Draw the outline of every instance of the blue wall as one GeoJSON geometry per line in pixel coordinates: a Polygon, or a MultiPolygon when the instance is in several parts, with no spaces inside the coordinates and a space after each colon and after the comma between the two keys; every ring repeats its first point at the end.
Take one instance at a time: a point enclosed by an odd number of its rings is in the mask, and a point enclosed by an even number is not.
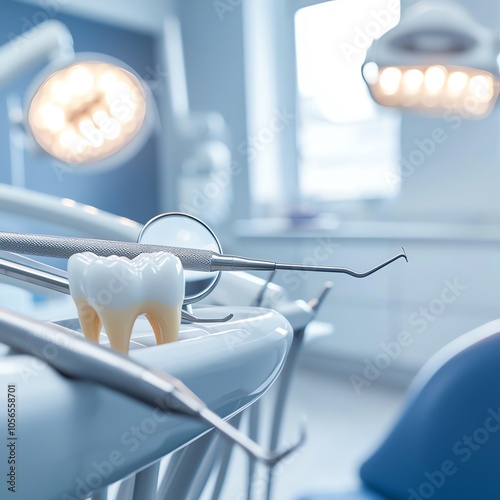
{"type": "MultiPolygon", "coordinates": [[[[186,70],[190,103],[192,111],[215,111],[223,116],[229,131],[229,146],[231,150],[233,166],[238,173],[231,176],[231,185],[222,188],[222,196],[230,195],[225,191],[233,189],[235,196],[231,214],[232,219],[244,218],[249,215],[247,211],[250,204],[247,155],[242,153],[239,146],[247,140],[243,25],[243,9],[241,3],[236,2],[234,6],[224,3],[228,9],[221,18],[212,0],[184,0],[178,3],[178,12],[181,19],[186,70]]],[[[197,205],[190,199],[186,199],[187,206],[197,205]]],[[[207,210],[211,209],[210,203],[216,203],[208,198],[207,210]]],[[[218,227],[218,231],[225,232],[228,227],[218,227]]]]}
{"type": "MultiPolygon", "coordinates": [[[[71,198],[138,221],[144,222],[158,213],[157,174],[157,138],[151,137],[139,153],[122,166],[104,173],[80,174],[72,172],[64,172],[54,166],[54,161],[48,157],[35,156],[29,152],[25,154],[26,174],[26,187],[32,189],[62,197],[71,198]]],[[[45,12],[41,7],[22,4],[8,0],[3,0],[0,7],[0,44],[8,43],[14,33],[20,34],[27,30],[31,24],[37,24],[48,17],[59,20],[67,26],[73,35],[75,52],[96,52],[108,54],[122,60],[139,74],[147,79],[151,79],[153,71],[156,66],[155,41],[153,37],[70,16],[45,12]]],[[[10,164],[6,96],[14,91],[24,100],[25,92],[36,71],[30,74],[4,88],[0,88],[0,183],[10,183],[10,164]]]]}

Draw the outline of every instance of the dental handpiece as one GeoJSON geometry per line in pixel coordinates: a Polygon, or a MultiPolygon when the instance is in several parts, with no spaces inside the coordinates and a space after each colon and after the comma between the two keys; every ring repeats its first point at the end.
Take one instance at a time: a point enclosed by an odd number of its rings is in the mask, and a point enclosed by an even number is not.
{"type": "Polygon", "coordinates": [[[278,263],[270,261],[229,255],[223,255],[210,250],[196,249],[126,242],[57,236],[6,232],[0,232],[0,249],[16,253],[50,257],[67,258],[76,253],[89,252],[105,257],[112,255],[124,256],[131,259],[143,253],[152,253],[162,251],[170,252],[179,258],[185,270],[208,272],[221,271],[266,271],[281,270],[312,271],[336,273],[342,273],[359,278],[363,278],[372,274],[393,262],[401,258],[408,260],[404,251],[379,265],[365,272],[358,272],[345,267],[278,263]]]}
{"type": "Polygon", "coordinates": [[[166,412],[172,412],[194,417],[214,427],[223,435],[243,448],[247,453],[271,467],[302,445],[305,439],[304,429],[295,445],[280,452],[268,452],[237,429],[232,426],[212,411],[176,377],[161,371],[148,369],[124,355],[85,340],[73,331],[55,324],[43,323],[19,314],[0,308],[0,342],[9,346],[18,351],[29,354],[41,359],[64,375],[96,383],[166,412]]]}

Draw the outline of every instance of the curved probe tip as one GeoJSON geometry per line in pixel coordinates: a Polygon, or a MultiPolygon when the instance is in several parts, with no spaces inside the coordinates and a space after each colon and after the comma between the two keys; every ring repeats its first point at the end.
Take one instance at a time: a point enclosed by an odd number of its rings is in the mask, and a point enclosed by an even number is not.
{"type": "Polygon", "coordinates": [[[220,318],[200,318],[188,313],[183,309],[181,313],[182,320],[189,323],[209,323],[226,322],[232,319],[235,316],[231,313],[224,317],[220,318]]]}
{"type": "Polygon", "coordinates": [[[401,249],[402,248],[403,253],[402,255],[404,259],[405,259],[407,263],[409,262],[408,259],[406,252],[404,247],[402,245],[401,249]]]}
{"type": "Polygon", "coordinates": [[[273,467],[274,466],[288,456],[304,445],[307,438],[307,432],[306,423],[304,418],[300,426],[300,432],[299,437],[295,444],[284,450],[279,452],[272,452],[266,462],[269,467],[273,467]]]}

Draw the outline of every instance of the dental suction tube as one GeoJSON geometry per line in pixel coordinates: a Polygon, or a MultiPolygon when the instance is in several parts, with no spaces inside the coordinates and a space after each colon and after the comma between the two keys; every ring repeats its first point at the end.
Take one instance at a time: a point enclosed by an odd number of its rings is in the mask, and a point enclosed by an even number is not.
{"type": "Polygon", "coordinates": [[[195,249],[169,246],[69,237],[5,232],[0,232],[0,250],[23,254],[62,258],[68,258],[75,253],[90,252],[104,257],[114,255],[122,256],[132,259],[143,253],[151,253],[165,251],[176,255],[180,260],[185,270],[208,272],[221,271],[261,271],[284,270],[312,271],[348,274],[353,277],[362,278],[370,275],[398,259],[402,258],[408,260],[404,251],[379,265],[365,272],[358,272],[348,268],[333,266],[318,266],[278,263],[270,261],[220,254],[210,250],[195,249]]]}

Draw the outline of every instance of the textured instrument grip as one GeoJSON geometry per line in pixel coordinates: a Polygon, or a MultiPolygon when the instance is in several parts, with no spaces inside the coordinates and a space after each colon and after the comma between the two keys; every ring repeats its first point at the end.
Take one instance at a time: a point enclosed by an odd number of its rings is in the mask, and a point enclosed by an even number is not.
{"type": "Polygon", "coordinates": [[[176,247],[103,240],[31,234],[4,232],[0,232],[0,250],[8,251],[21,254],[62,258],[68,258],[75,253],[90,252],[104,257],[112,255],[124,256],[131,259],[143,253],[150,253],[165,251],[176,255],[183,264],[184,269],[197,271],[210,272],[213,255],[217,255],[213,251],[176,247]]]}

